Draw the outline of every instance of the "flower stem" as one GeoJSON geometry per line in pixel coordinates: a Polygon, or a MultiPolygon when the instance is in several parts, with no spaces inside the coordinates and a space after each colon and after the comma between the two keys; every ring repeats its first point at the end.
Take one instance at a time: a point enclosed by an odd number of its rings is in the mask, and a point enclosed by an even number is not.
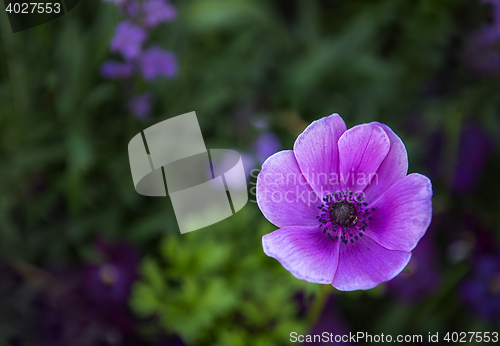
{"type": "Polygon", "coordinates": [[[306,317],[309,327],[309,328],[313,328],[317,322],[323,309],[329,294],[331,286],[329,285],[322,285],[319,290],[319,292],[316,296],[308,312],[306,317]]]}

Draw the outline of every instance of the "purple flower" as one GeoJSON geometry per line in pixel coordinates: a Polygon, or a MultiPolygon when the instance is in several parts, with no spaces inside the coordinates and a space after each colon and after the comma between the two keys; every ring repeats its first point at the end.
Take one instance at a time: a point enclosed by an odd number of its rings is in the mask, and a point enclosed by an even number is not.
{"type": "Polygon", "coordinates": [[[122,5],[123,9],[123,10],[127,15],[128,17],[136,19],[141,13],[141,7],[140,3],[135,0],[131,0],[133,1],[127,1],[122,5]]]}
{"type": "Polygon", "coordinates": [[[115,35],[112,39],[110,45],[111,51],[120,53],[125,59],[129,60],[137,58],[140,54],[142,49],[142,45],[147,38],[147,33],[144,29],[139,26],[135,25],[131,22],[128,19],[119,23],[118,24],[115,29],[115,35]]]}
{"type": "Polygon", "coordinates": [[[139,256],[136,250],[129,245],[124,243],[110,244],[98,241],[97,245],[104,258],[104,262],[98,265],[88,265],[84,270],[84,281],[87,294],[92,300],[109,304],[114,302],[124,304],[126,301],[132,284],[137,277],[137,267],[139,260],[139,256]]]}
{"type": "Polygon", "coordinates": [[[432,214],[432,187],[429,178],[419,174],[407,174],[408,164],[406,148],[400,138],[386,125],[375,122],[356,126],[348,130],[341,117],[337,113],[312,123],[297,139],[292,150],[281,151],[267,159],[257,179],[257,202],[266,219],[281,228],[263,237],[263,246],[265,254],[276,259],[297,278],[315,283],[330,284],[340,290],[370,289],[396,276],[409,262],[412,251],[429,226],[432,214]]]}
{"type": "Polygon", "coordinates": [[[388,291],[402,301],[408,303],[416,302],[424,298],[429,296],[433,293],[440,287],[441,277],[436,265],[436,251],[434,245],[428,235],[421,239],[417,246],[412,252],[412,257],[405,270],[387,284],[388,291]]]}
{"type": "Polygon", "coordinates": [[[472,71],[481,75],[500,75],[500,53],[497,48],[500,44],[500,28],[493,25],[488,25],[477,32],[466,42],[464,54],[465,65],[472,71]]]}
{"type": "Polygon", "coordinates": [[[473,268],[473,274],[462,286],[460,290],[460,295],[466,306],[475,314],[493,322],[500,322],[500,256],[492,254],[484,254],[476,259],[473,268]]]}
{"type": "Polygon", "coordinates": [[[500,1],[498,0],[483,0],[484,3],[490,3],[492,6],[493,13],[493,17],[495,25],[497,25],[499,32],[500,30],[500,1]]]}
{"type": "Polygon", "coordinates": [[[259,135],[254,144],[255,150],[255,154],[257,158],[260,163],[264,162],[267,158],[276,152],[281,149],[281,145],[279,139],[274,133],[270,132],[266,132],[259,135]]]}
{"type": "Polygon", "coordinates": [[[103,260],[98,264],[87,264],[80,271],[75,268],[52,271],[47,277],[40,308],[43,309],[37,317],[40,330],[40,339],[37,345],[86,345],[90,346],[109,345],[120,345],[126,342],[135,345],[139,344],[136,326],[137,321],[127,308],[127,299],[130,288],[137,275],[136,269],[139,259],[138,253],[131,245],[124,243],[111,243],[99,242],[96,244],[103,260]]]}
{"type": "Polygon", "coordinates": [[[115,79],[121,79],[128,78],[132,76],[134,72],[134,68],[132,64],[128,63],[124,63],[113,61],[106,61],[101,67],[101,74],[104,78],[115,79]]]}
{"type": "Polygon", "coordinates": [[[152,47],[145,51],[142,56],[140,62],[140,67],[143,78],[147,80],[151,80],[160,77],[172,77],[176,74],[177,70],[177,63],[176,59],[175,54],[164,50],[158,47],[152,47]]]}
{"type": "Polygon", "coordinates": [[[472,192],[476,187],[489,158],[493,148],[493,144],[487,133],[480,127],[470,123],[461,134],[455,173],[453,184],[453,190],[460,193],[472,192]]]}
{"type": "Polygon", "coordinates": [[[145,119],[149,117],[151,113],[152,105],[152,98],[149,93],[145,93],[132,98],[128,103],[128,108],[131,113],[138,119],[145,119]]]}
{"type": "Polygon", "coordinates": [[[145,14],[144,20],[144,24],[148,27],[154,27],[163,22],[167,22],[172,20],[177,16],[177,12],[174,6],[173,6],[165,0],[147,0],[143,5],[144,14],[145,14]]]}

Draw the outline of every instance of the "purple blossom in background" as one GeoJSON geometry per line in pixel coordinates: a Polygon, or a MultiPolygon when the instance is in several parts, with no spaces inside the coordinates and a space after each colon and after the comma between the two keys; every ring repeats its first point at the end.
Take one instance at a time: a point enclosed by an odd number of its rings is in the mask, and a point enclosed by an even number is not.
{"type": "Polygon", "coordinates": [[[139,344],[139,339],[136,328],[137,322],[128,309],[127,300],[131,286],[137,275],[136,268],[139,261],[138,252],[130,245],[123,243],[114,243],[98,242],[97,246],[103,258],[102,263],[85,265],[81,270],[68,270],[51,273],[49,285],[44,297],[43,315],[40,322],[42,345],[100,346],[105,345],[139,344]]]}
{"type": "Polygon", "coordinates": [[[114,61],[106,61],[101,67],[101,74],[104,78],[115,79],[123,79],[132,77],[134,73],[134,66],[129,63],[125,63],[114,61]]]}
{"type": "MultiPolygon", "coordinates": [[[[481,178],[481,176],[492,153],[494,144],[488,133],[478,124],[471,122],[464,125],[459,140],[458,149],[456,157],[456,163],[454,167],[453,176],[451,180],[451,189],[454,193],[463,194],[474,192],[481,178]]],[[[426,163],[430,171],[433,178],[438,178],[442,179],[447,177],[449,173],[446,166],[447,160],[442,159],[448,154],[445,151],[445,141],[444,130],[440,129],[427,141],[428,147],[427,151],[429,158],[426,163]]]]}
{"type": "Polygon", "coordinates": [[[127,105],[129,110],[136,118],[141,120],[149,117],[151,113],[152,107],[152,96],[148,93],[144,93],[133,98],[129,101],[127,105]]]}
{"type": "Polygon", "coordinates": [[[136,58],[140,56],[142,49],[142,44],[146,41],[147,37],[147,32],[141,27],[132,23],[131,21],[127,20],[121,22],[116,26],[115,31],[115,35],[112,39],[110,45],[111,51],[119,53],[127,60],[131,60],[136,58]]]}
{"type": "Polygon", "coordinates": [[[129,17],[135,19],[141,14],[141,5],[138,1],[134,0],[125,0],[125,2],[121,5],[123,9],[123,10],[128,16],[129,17]]]}
{"type": "Polygon", "coordinates": [[[490,3],[492,7],[493,13],[493,17],[494,23],[497,27],[497,28],[500,32],[500,1],[498,0],[482,0],[482,2],[486,3],[490,3]]]}
{"type": "Polygon", "coordinates": [[[474,73],[485,75],[500,75],[500,54],[499,50],[500,42],[500,0],[483,0],[483,2],[491,4],[493,13],[493,24],[484,27],[478,31],[466,42],[466,46],[464,54],[465,63],[474,73]]]}
{"type": "Polygon", "coordinates": [[[252,172],[254,169],[258,169],[259,165],[255,162],[255,158],[251,155],[247,153],[240,153],[246,176],[250,176],[254,173],[252,172]]]}
{"type": "MultiPolygon", "coordinates": [[[[389,293],[404,302],[409,304],[417,302],[431,295],[439,289],[441,282],[441,275],[437,267],[437,255],[435,247],[430,237],[429,233],[421,239],[416,247],[412,252],[412,257],[405,270],[392,280],[387,283],[387,288],[389,293]]],[[[431,225],[429,231],[433,226],[431,225]]]]}
{"type": "Polygon", "coordinates": [[[99,250],[104,258],[104,262],[98,265],[87,265],[84,270],[84,279],[86,290],[89,298],[98,302],[111,303],[115,302],[125,304],[132,284],[137,278],[137,268],[139,261],[139,256],[137,251],[129,245],[124,243],[110,244],[101,241],[96,244],[99,250]]]}
{"type": "Polygon", "coordinates": [[[465,193],[474,191],[479,181],[493,149],[493,143],[486,132],[480,127],[474,124],[469,124],[461,134],[456,167],[453,185],[453,191],[461,193],[465,193]]]}
{"type": "Polygon", "coordinates": [[[164,50],[158,47],[153,47],[146,50],[141,56],[139,65],[143,78],[147,80],[151,80],[160,77],[172,77],[176,74],[177,70],[177,63],[176,59],[175,54],[164,50]]]}
{"type": "Polygon", "coordinates": [[[259,135],[256,140],[254,144],[255,152],[257,159],[261,164],[269,157],[281,149],[281,144],[278,138],[274,133],[270,132],[266,132],[259,135]]]}
{"type": "Polygon", "coordinates": [[[408,164],[407,153],[403,142],[388,126],[376,122],[359,125],[347,130],[344,121],[337,113],[311,123],[297,139],[292,150],[278,152],[265,162],[257,179],[257,203],[264,216],[280,228],[262,238],[264,252],[277,260],[297,278],[311,282],[332,285],[338,289],[347,291],[372,288],[400,273],[409,262],[412,251],[429,226],[432,215],[432,188],[430,180],[425,176],[414,173],[407,176],[408,164]]]}
{"type": "MultiPolygon", "coordinates": [[[[149,36],[146,29],[154,27],[161,23],[173,20],[177,14],[176,9],[166,0],[148,0],[144,1],[128,0],[102,0],[106,2],[113,2],[128,19],[122,21],[115,27],[115,34],[110,43],[110,51],[120,53],[127,62],[123,63],[112,61],[105,62],[101,67],[101,74],[104,78],[117,79],[124,79],[132,77],[139,72],[144,80],[151,80],[160,77],[173,77],[177,72],[177,62],[174,54],[158,47],[154,47],[143,50],[143,45],[149,36]]],[[[150,116],[152,108],[152,96],[148,92],[137,96],[131,97],[127,105],[128,110],[138,119],[144,119],[150,116]]]]}
{"type": "Polygon", "coordinates": [[[163,22],[168,22],[173,20],[177,16],[177,12],[175,7],[171,5],[168,1],[164,0],[148,0],[143,3],[144,19],[144,25],[148,27],[154,27],[163,22]]]}
{"type": "Polygon", "coordinates": [[[500,256],[497,254],[485,253],[477,257],[473,266],[473,273],[469,279],[465,281],[460,290],[460,295],[465,304],[472,312],[481,317],[492,322],[500,323],[500,256]]]}

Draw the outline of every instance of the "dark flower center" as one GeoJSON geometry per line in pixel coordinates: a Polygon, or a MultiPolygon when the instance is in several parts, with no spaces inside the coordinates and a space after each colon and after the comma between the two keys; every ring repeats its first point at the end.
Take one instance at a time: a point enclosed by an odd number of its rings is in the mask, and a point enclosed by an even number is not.
{"type": "MultiPolygon", "coordinates": [[[[318,207],[323,213],[317,217],[324,234],[326,234],[330,240],[335,241],[340,240],[343,244],[353,243],[363,236],[364,231],[367,226],[367,221],[372,219],[370,216],[370,210],[368,207],[368,203],[364,202],[364,197],[357,193],[354,194],[353,191],[342,191],[326,196],[323,200],[324,203],[318,207]]],[[[370,209],[375,210],[375,208],[370,209]]]]}
{"type": "Polygon", "coordinates": [[[356,220],[356,214],[354,206],[350,203],[345,201],[342,201],[335,203],[331,206],[329,211],[330,219],[335,221],[337,224],[341,225],[350,226],[355,224],[356,220]]]}
{"type": "Polygon", "coordinates": [[[115,266],[108,264],[104,264],[104,265],[100,267],[99,273],[99,277],[101,281],[104,285],[109,287],[114,285],[118,279],[118,271],[115,267],[115,266]]]}

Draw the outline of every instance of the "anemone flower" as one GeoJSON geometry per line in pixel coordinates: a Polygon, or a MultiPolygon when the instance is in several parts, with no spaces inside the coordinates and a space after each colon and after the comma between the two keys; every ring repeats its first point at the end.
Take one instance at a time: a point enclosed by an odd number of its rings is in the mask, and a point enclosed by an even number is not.
{"type": "Polygon", "coordinates": [[[432,213],[432,188],[430,180],[425,176],[414,173],[407,176],[408,164],[407,153],[403,142],[388,126],[376,122],[359,125],[347,130],[344,121],[337,113],[312,123],[297,139],[292,150],[280,151],[267,159],[257,179],[257,203],[265,217],[280,229],[263,236],[263,247],[265,254],[276,259],[297,278],[315,283],[331,284],[337,289],[347,291],[372,288],[383,282],[391,279],[403,270],[411,258],[411,252],[428,228],[432,213]]]}
{"type": "Polygon", "coordinates": [[[500,263],[498,254],[489,254],[483,254],[474,260],[473,266],[472,275],[465,281],[460,290],[460,296],[467,307],[475,314],[494,323],[500,322],[500,263]]]}

